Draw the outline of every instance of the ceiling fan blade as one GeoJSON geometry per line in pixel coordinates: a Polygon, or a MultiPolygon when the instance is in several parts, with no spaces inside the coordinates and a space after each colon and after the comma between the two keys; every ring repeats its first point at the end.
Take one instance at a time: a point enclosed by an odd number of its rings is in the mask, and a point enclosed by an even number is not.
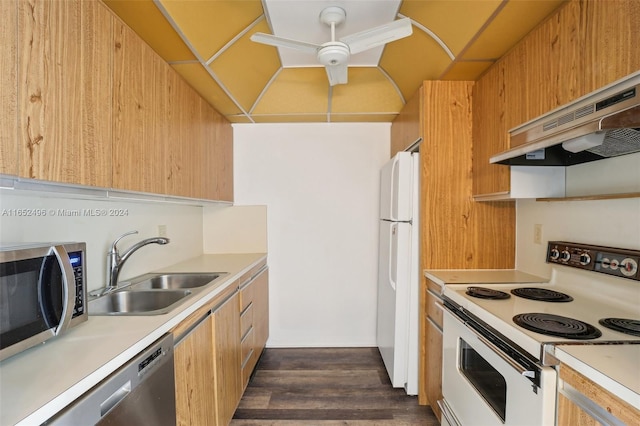
{"type": "Polygon", "coordinates": [[[294,40],[284,38],[268,34],[258,32],[253,34],[250,38],[252,41],[260,43],[277,47],[283,47],[300,50],[309,53],[315,54],[321,46],[310,43],[294,40]]]}
{"type": "Polygon", "coordinates": [[[383,45],[390,42],[406,37],[412,34],[412,27],[410,18],[403,18],[389,23],[343,37],[340,40],[349,46],[350,53],[354,54],[383,45]]]}
{"type": "Polygon", "coordinates": [[[333,86],[339,84],[346,84],[347,82],[348,73],[347,62],[335,65],[331,65],[325,66],[330,86],[333,86]]]}

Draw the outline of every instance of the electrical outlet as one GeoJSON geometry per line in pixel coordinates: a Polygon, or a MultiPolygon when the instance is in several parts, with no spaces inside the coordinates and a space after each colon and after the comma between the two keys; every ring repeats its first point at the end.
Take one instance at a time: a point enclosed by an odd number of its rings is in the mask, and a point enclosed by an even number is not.
{"type": "Polygon", "coordinates": [[[533,242],[536,244],[542,244],[542,225],[540,224],[536,224],[534,225],[533,242]]]}
{"type": "Polygon", "coordinates": [[[158,235],[161,237],[167,237],[167,226],[165,225],[159,225],[158,228],[158,235]]]}

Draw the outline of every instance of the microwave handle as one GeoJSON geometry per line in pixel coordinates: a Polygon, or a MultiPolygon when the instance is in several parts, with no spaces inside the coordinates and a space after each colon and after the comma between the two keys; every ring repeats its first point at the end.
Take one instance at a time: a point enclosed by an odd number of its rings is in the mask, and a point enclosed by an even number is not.
{"type": "Polygon", "coordinates": [[[69,256],[64,246],[60,245],[51,247],[51,250],[55,256],[62,271],[63,287],[63,308],[60,322],[54,333],[58,335],[69,327],[71,321],[75,306],[76,293],[75,276],[70,263],[69,256]]]}

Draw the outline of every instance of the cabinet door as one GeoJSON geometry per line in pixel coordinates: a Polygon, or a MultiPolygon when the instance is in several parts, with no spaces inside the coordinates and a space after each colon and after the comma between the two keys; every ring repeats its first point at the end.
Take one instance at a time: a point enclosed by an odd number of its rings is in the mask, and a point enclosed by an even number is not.
{"type": "Polygon", "coordinates": [[[165,142],[167,138],[167,122],[168,110],[167,103],[169,79],[168,74],[169,66],[126,25],[118,21],[115,28],[114,46],[113,107],[113,188],[161,194],[165,193],[167,172],[166,167],[165,142]]]}
{"type": "Polygon", "coordinates": [[[177,425],[209,425],[215,417],[215,404],[213,396],[214,375],[213,348],[213,322],[211,316],[207,315],[187,336],[176,345],[174,352],[175,377],[176,381],[176,407],[177,425]]]}
{"type": "Polygon", "coordinates": [[[47,0],[37,2],[19,1],[19,78],[18,87],[20,160],[19,175],[23,177],[68,183],[109,187],[111,182],[111,83],[112,59],[111,40],[114,18],[99,1],[62,1],[47,0]]]}
{"type": "Polygon", "coordinates": [[[217,425],[222,426],[228,425],[242,396],[241,369],[240,326],[239,303],[238,293],[237,292],[213,312],[213,334],[214,356],[215,388],[216,413],[217,425]]]}
{"type": "Polygon", "coordinates": [[[253,285],[255,286],[254,295],[254,310],[253,321],[255,330],[254,347],[255,358],[254,363],[254,367],[257,360],[265,346],[269,335],[269,299],[268,276],[268,270],[266,270],[255,278],[253,285]]]}
{"type": "Polygon", "coordinates": [[[0,174],[16,175],[18,170],[17,119],[16,111],[17,101],[17,63],[16,59],[17,37],[17,1],[0,1],[0,38],[2,42],[0,46],[0,74],[2,78],[0,82],[0,174]]]}
{"type": "Polygon", "coordinates": [[[437,418],[441,419],[441,413],[437,401],[442,399],[442,332],[431,319],[427,319],[427,351],[425,372],[426,378],[426,392],[429,403],[437,418]]]}

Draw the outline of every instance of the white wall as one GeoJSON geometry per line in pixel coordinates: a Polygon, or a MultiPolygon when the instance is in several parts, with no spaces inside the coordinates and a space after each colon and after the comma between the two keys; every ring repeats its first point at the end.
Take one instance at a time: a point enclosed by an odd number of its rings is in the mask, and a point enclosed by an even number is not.
{"type": "Polygon", "coordinates": [[[205,206],[203,213],[203,247],[204,253],[264,253],[268,252],[267,227],[267,208],[263,205],[258,206],[205,206]]]}
{"type": "Polygon", "coordinates": [[[202,207],[152,202],[137,202],[116,200],[76,199],[58,194],[37,194],[27,191],[0,190],[0,243],[21,242],[81,241],[87,243],[87,265],[88,291],[104,286],[106,271],[106,256],[112,241],[118,236],[128,231],[138,230],[139,234],[126,237],[119,244],[120,249],[126,249],[140,240],[158,235],[158,225],[167,225],[167,236],[172,241],[167,245],[150,245],[142,248],[131,257],[125,265],[120,277],[126,279],[164,267],[201,254],[203,245],[202,236],[202,207]],[[123,216],[88,216],[81,214],[85,209],[119,209],[123,216]],[[17,216],[11,212],[16,209],[44,209],[46,216],[17,216]],[[70,213],[79,212],[81,216],[63,216],[59,210],[64,210],[70,213]]]}
{"type": "Polygon", "coordinates": [[[234,181],[236,205],[266,205],[268,210],[267,226],[270,273],[270,347],[337,346],[375,346],[378,227],[379,169],[389,159],[390,139],[390,123],[362,124],[234,124],[234,181]]]}
{"type": "MultiPolygon", "coordinates": [[[[544,261],[548,241],[557,240],[635,249],[640,249],[640,198],[583,201],[565,201],[543,202],[532,200],[517,200],[516,262],[519,269],[549,277],[551,267],[544,261]],[[535,223],[543,226],[543,244],[533,244],[533,232],[535,223]]],[[[578,195],[604,193],[640,192],[640,153],[568,167],[566,181],[567,195],[578,195]]]]}

